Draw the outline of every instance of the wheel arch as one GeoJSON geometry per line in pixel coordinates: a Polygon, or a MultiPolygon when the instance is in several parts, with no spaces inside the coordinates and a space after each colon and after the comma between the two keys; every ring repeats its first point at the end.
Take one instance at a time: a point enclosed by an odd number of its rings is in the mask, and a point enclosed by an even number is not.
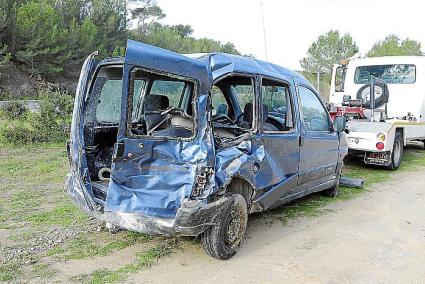
{"type": "Polygon", "coordinates": [[[404,127],[402,127],[398,126],[397,128],[396,126],[395,133],[400,133],[402,137],[403,145],[404,146],[406,146],[407,142],[405,135],[405,131],[404,127]]]}
{"type": "Polygon", "coordinates": [[[253,185],[246,179],[240,176],[234,176],[228,184],[227,183],[226,189],[226,193],[236,193],[242,195],[245,199],[249,208],[251,207],[252,201],[255,193],[255,189],[253,185]]]}

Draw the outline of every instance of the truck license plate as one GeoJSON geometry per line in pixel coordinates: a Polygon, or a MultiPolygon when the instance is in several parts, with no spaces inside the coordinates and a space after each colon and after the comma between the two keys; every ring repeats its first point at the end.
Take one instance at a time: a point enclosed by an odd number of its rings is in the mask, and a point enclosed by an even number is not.
{"type": "Polygon", "coordinates": [[[389,165],[391,157],[390,152],[382,152],[378,153],[374,152],[366,152],[365,155],[364,162],[367,164],[385,165],[389,165]]]}

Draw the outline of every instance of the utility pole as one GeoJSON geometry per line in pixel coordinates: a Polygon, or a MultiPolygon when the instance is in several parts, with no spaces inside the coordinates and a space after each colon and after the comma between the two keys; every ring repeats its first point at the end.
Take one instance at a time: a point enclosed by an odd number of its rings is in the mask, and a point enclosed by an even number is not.
{"type": "Polygon", "coordinates": [[[317,74],[317,91],[320,95],[320,71],[318,71],[317,74]]]}
{"type": "Polygon", "coordinates": [[[263,2],[260,2],[261,11],[262,21],[263,30],[264,44],[265,57],[266,61],[268,60],[267,47],[266,35],[265,24],[264,15],[263,6],[263,2]]]}

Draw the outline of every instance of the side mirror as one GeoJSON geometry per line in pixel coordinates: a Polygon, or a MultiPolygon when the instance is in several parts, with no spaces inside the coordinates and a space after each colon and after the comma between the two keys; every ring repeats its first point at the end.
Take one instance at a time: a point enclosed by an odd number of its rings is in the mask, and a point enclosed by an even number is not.
{"type": "Polygon", "coordinates": [[[338,116],[334,118],[333,124],[334,130],[337,132],[343,132],[345,130],[346,126],[346,118],[343,116],[338,116]]]}

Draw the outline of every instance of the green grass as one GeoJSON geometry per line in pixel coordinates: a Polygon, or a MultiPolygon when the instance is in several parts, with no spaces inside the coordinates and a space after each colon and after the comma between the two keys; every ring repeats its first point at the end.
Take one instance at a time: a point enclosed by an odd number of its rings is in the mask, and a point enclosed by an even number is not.
{"type": "Polygon", "coordinates": [[[76,276],[72,278],[73,281],[93,284],[110,283],[114,283],[121,282],[125,281],[129,274],[138,272],[139,271],[150,267],[161,258],[167,256],[173,251],[178,248],[178,244],[176,240],[169,240],[161,242],[154,247],[146,251],[139,253],[135,262],[126,265],[121,267],[116,270],[112,270],[102,269],[96,271],[90,274],[84,274],[76,276]]]}
{"type": "Polygon", "coordinates": [[[0,264],[0,281],[2,281],[6,282],[11,281],[22,275],[22,269],[18,262],[14,261],[9,262],[11,263],[4,264],[0,264]]]}
{"type": "Polygon", "coordinates": [[[98,232],[95,236],[90,238],[86,235],[81,236],[71,241],[64,247],[55,247],[48,252],[48,256],[55,256],[59,259],[72,260],[76,260],[98,256],[105,256],[133,245],[138,244],[145,243],[153,239],[154,237],[145,234],[129,231],[122,231],[112,237],[109,232],[98,232]]]}
{"type": "Polygon", "coordinates": [[[26,218],[26,220],[37,226],[54,225],[62,226],[64,227],[77,224],[84,222],[88,220],[88,216],[78,208],[71,204],[65,204],[57,207],[50,211],[40,212],[31,215],[26,218]]]}

